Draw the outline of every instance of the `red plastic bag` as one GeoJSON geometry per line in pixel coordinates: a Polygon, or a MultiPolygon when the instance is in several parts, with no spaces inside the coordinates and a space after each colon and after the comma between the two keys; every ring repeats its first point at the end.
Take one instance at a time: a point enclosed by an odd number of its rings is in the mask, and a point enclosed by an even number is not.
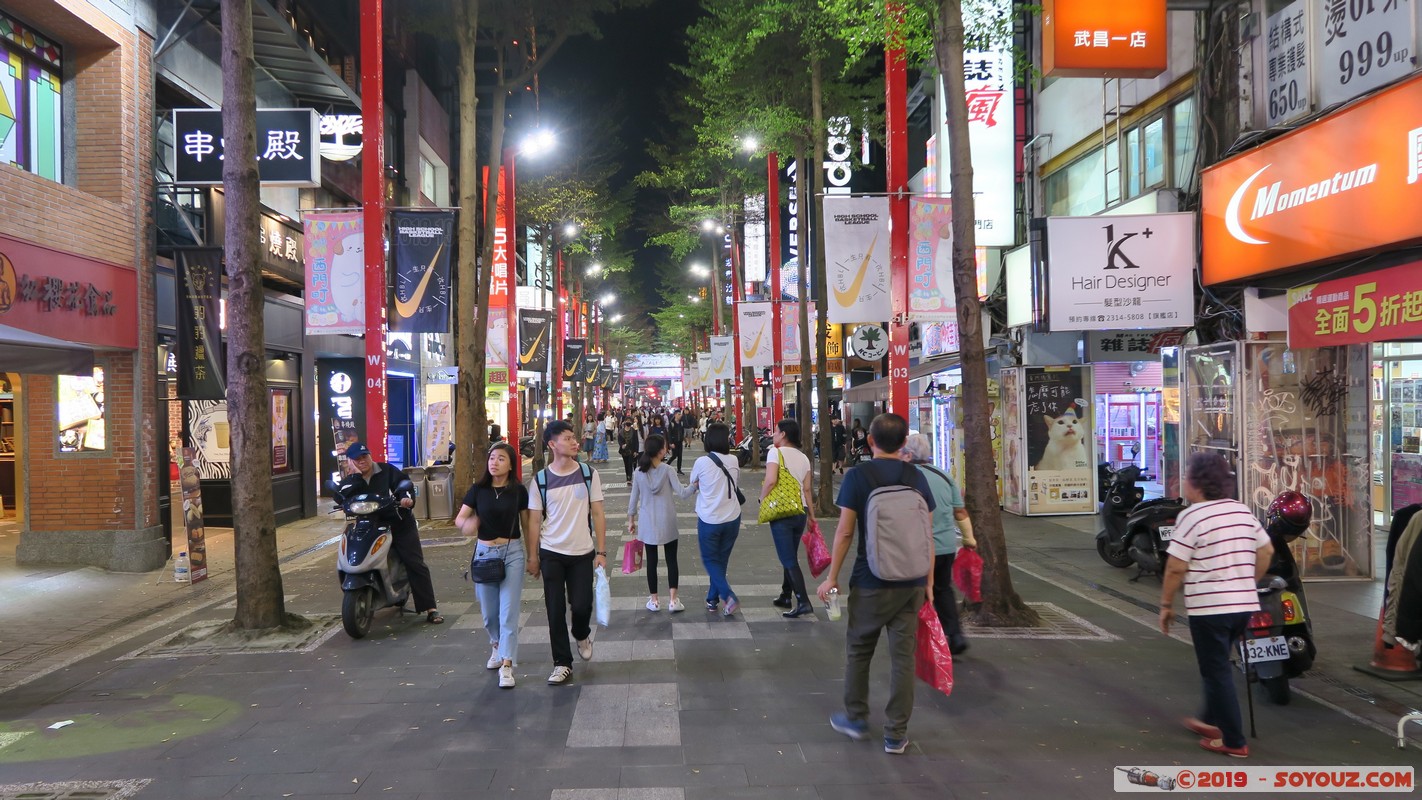
{"type": "Polygon", "coordinates": [[[623,574],[633,574],[643,566],[645,547],[644,543],[639,539],[633,539],[624,544],[622,567],[623,574]]]}
{"type": "Polygon", "coordinates": [[[802,538],[810,566],[812,577],[817,578],[830,566],[832,559],[818,524],[816,520],[810,520],[802,538]]]}
{"type": "Polygon", "coordinates": [[[953,687],[952,656],[936,612],[931,604],[925,602],[918,612],[917,644],[915,655],[915,675],[946,696],[951,695],[953,687]]]}
{"type": "Polygon", "coordinates": [[[983,563],[981,556],[974,550],[963,548],[958,551],[952,569],[952,578],[953,582],[963,594],[968,603],[981,603],[981,586],[983,563]]]}

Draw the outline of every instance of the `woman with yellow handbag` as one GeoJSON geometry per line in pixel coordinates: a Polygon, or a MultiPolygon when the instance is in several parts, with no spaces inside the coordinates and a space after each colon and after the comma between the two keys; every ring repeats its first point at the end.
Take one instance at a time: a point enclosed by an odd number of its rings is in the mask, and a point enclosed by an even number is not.
{"type": "Polygon", "coordinates": [[[808,521],[813,519],[810,489],[812,469],[809,459],[800,449],[800,428],[797,421],[785,418],[778,423],[772,435],[773,446],[766,453],[766,472],[761,491],[761,503],[757,521],[769,524],[779,560],[784,568],[786,581],[782,588],[782,594],[772,604],[789,610],[781,615],[786,618],[796,618],[812,612],[802,571],[798,559],[798,547],[808,521]],[[791,608],[792,590],[797,601],[791,608]]]}

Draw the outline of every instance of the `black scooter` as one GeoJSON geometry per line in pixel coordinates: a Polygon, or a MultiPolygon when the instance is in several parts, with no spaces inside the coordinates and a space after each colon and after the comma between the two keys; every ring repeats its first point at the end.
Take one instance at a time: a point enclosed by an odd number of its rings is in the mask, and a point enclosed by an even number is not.
{"type": "Polygon", "coordinates": [[[1135,484],[1144,478],[1139,467],[1131,465],[1114,472],[1104,463],[1097,469],[1106,486],[1099,514],[1101,527],[1097,535],[1097,553],[1110,565],[1122,568],[1136,565],[1139,573],[1130,580],[1135,581],[1145,575],[1162,575],[1175,521],[1185,506],[1179,498],[1159,498],[1143,502],[1144,489],[1135,484]]]}
{"type": "Polygon", "coordinates": [[[327,481],[326,487],[333,495],[338,509],[346,514],[348,522],[339,544],[337,568],[344,595],[342,606],[342,620],[345,631],[354,639],[363,638],[369,631],[376,610],[397,605],[403,615],[410,591],[406,569],[393,549],[393,535],[390,524],[379,520],[383,513],[399,504],[398,493],[414,492],[413,484],[406,480],[400,482],[390,494],[363,493],[348,495],[351,487],[344,489],[333,481],[327,481]]]}
{"type": "Polygon", "coordinates": [[[1278,705],[1289,704],[1291,697],[1290,679],[1300,677],[1312,667],[1316,654],[1309,614],[1296,561],[1288,545],[1308,530],[1312,514],[1310,502],[1297,492],[1284,492],[1270,505],[1265,527],[1274,550],[1267,572],[1258,585],[1260,611],[1251,615],[1241,647],[1266,699],[1278,705]]]}

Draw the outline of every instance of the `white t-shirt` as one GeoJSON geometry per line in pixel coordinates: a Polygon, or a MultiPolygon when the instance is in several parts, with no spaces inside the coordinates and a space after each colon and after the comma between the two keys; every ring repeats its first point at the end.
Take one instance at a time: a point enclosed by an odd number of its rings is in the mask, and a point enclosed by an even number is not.
{"type": "Polygon", "coordinates": [[[800,449],[791,447],[781,448],[770,446],[766,452],[766,465],[777,464],[777,454],[783,459],[784,468],[804,487],[811,476],[811,465],[809,459],[800,449]]]}
{"type": "Polygon", "coordinates": [[[579,464],[567,475],[555,473],[551,467],[547,468],[546,487],[549,508],[544,511],[542,494],[537,485],[536,475],[533,484],[529,486],[529,509],[543,512],[539,547],[565,555],[585,555],[595,550],[595,543],[589,520],[590,502],[602,502],[604,497],[598,470],[591,470],[591,498],[582,473],[583,465],[579,464]]]}
{"type": "Polygon", "coordinates": [[[740,518],[741,508],[733,490],[728,487],[726,474],[709,460],[716,457],[739,487],[739,465],[735,456],[711,453],[697,459],[688,482],[697,486],[696,511],[699,520],[713,524],[726,523],[740,518]]]}
{"type": "Polygon", "coordinates": [[[1190,504],[1176,519],[1174,534],[1167,553],[1189,564],[1184,583],[1185,604],[1190,616],[1198,616],[1258,611],[1260,607],[1254,579],[1258,550],[1270,542],[1268,536],[1248,507],[1238,501],[1223,499],[1190,504]]]}

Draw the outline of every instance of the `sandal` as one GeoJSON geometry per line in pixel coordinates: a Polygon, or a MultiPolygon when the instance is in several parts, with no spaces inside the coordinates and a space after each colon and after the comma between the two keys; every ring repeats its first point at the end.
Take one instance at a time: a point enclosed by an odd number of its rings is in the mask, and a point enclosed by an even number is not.
{"type": "Polygon", "coordinates": [[[427,623],[432,624],[441,624],[444,622],[444,618],[437,609],[434,609],[427,612],[427,623]]]}

